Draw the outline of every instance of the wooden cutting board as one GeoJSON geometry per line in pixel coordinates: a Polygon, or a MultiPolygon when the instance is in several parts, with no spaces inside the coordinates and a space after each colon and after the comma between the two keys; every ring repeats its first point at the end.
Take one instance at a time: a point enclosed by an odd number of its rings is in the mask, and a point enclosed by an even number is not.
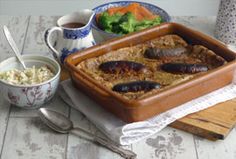
{"type": "Polygon", "coordinates": [[[169,126],[171,126],[191,133],[211,140],[223,139],[227,136],[231,129],[235,127],[236,121],[236,99],[233,99],[216,105],[205,110],[195,113],[189,115],[176,121],[169,126]]]}
{"type": "MultiPolygon", "coordinates": [[[[236,123],[236,97],[235,99],[224,102],[202,111],[195,113],[191,114],[180,119],[169,125],[172,127],[189,132],[198,136],[199,136],[212,140],[224,139],[225,138],[236,123]]],[[[67,71],[63,68],[62,67],[61,77],[61,81],[62,81],[69,78],[69,75],[67,71]]]]}

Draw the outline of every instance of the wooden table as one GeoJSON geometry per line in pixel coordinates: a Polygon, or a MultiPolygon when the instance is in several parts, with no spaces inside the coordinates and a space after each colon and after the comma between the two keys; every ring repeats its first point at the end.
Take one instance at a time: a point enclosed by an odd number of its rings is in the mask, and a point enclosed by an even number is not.
{"type": "MultiPolygon", "coordinates": [[[[59,134],[52,131],[39,120],[36,110],[25,110],[12,106],[0,97],[0,158],[3,159],[87,159],[118,159],[122,157],[110,151],[91,142],[87,141],[72,134],[59,134]]],[[[236,159],[236,129],[234,128],[226,139],[222,141],[218,141],[214,142],[194,136],[193,135],[173,128],[168,127],[157,134],[145,140],[126,147],[137,153],[139,159],[206,159],[220,159],[224,158],[231,159],[236,159]]],[[[46,29],[54,25],[58,17],[54,16],[0,16],[0,27],[7,25],[15,38],[16,42],[23,54],[33,54],[50,55],[48,48],[44,45],[43,34],[46,29]]],[[[71,108],[57,95],[53,99],[47,106],[65,114],[73,121],[75,125],[79,125],[93,132],[98,131],[81,113],[71,108]]],[[[173,20],[206,33],[213,36],[215,21],[215,17],[173,17],[173,20]]],[[[13,55],[12,51],[6,41],[1,31],[0,34],[0,61],[1,61],[13,55]]]]}

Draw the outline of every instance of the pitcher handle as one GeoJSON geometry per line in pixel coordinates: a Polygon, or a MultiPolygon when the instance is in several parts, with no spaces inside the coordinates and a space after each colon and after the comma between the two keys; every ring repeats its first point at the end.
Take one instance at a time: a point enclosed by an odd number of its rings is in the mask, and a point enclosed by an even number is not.
{"type": "Polygon", "coordinates": [[[57,31],[61,33],[61,36],[63,32],[62,28],[58,27],[53,27],[48,29],[47,29],[44,35],[44,39],[46,44],[49,48],[54,54],[55,55],[56,53],[56,58],[59,58],[60,57],[60,53],[56,50],[50,42],[51,38],[53,32],[57,31]]]}

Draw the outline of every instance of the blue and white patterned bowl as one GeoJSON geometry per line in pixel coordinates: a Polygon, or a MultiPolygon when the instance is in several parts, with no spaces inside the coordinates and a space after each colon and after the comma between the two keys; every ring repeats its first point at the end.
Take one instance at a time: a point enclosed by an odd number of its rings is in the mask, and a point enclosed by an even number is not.
{"type": "Polygon", "coordinates": [[[161,16],[164,22],[169,22],[171,19],[168,13],[164,10],[160,8],[155,5],[148,3],[144,2],[132,1],[119,1],[115,2],[111,2],[100,5],[94,8],[93,7],[93,11],[95,11],[95,15],[92,21],[92,24],[93,32],[95,35],[95,40],[99,42],[110,39],[116,37],[120,36],[121,35],[110,33],[108,33],[104,31],[99,28],[96,22],[96,14],[106,11],[109,8],[113,7],[126,6],[130,4],[136,2],[134,3],[139,3],[143,6],[149,10],[153,13],[161,16]]]}

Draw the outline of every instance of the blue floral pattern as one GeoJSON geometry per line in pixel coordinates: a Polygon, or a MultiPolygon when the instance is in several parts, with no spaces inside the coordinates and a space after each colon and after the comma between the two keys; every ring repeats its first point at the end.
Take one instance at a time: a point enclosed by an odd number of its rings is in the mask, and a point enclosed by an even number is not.
{"type": "Polygon", "coordinates": [[[85,47],[83,47],[79,49],[75,48],[71,49],[73,50],[68,50],[67,48],[63,48],[61,51],[62,54],[61,55],[60,59],[61,63],[64,63],[65,58],[69,55],[78,51],[85,49],[85,47]]]}
{"type": "Polygon", "coordinates": [[[91,29],[91,25],[87,25],[89,26],[85,26],[84,28],[74,30],[64,29],[63,36],[64,38],[69,39],[81,39],[85,37],[89,34],[91,29]]]}

